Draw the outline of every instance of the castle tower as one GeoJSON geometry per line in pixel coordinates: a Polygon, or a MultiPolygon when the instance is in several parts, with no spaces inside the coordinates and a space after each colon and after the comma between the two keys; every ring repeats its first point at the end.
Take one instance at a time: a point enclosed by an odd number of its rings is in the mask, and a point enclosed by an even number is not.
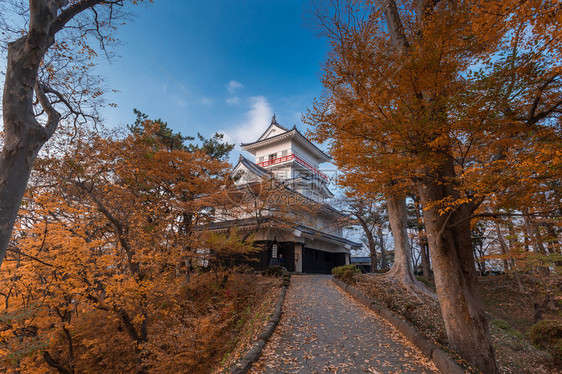
{"type": "Polygon", "coordinates": [[[287,186],[309,198],[320,202],[333,197],[327,185],[329,180],[328,176],[320,171],[320,164],[333,160],[310,141],[295,127],[288,129],[277,123],[275,115],[266,131],[253,143],[242,144],[242,149],[255,156],[255,164],[272,173],[278,180],[287,181],[287,186]]]}
{"type": "Polygon", "coordinates": [[[284,265],[289,271],[304,272],[329,273],[333,267],[348,264],[350,260],[350,249],[360,249],[361,244],[349,240],[343,237],[341,223],[347,216],[328,204],[328,200],[334,196],[328,188],[329,177],[320,171],[320,165],[331,161],[330,157],[312,143],[295,127],[289,129],[280,125],[273,116],[270,125],[262,135],[254,142],[241,145],[242,149],[254,155],[253,161],[241,156],[231,175],[234,180],[238,191],[257,182],[274,176],[296,195],[301,195],[313,207],[306,218],[293,223],[289,228],[285,225],[277,225],[274,220],[268,220],[261,217],[262,222],[257,226],[256,218],[248,215],[213,223],[213,231],[225,231],[234,226],[241,230],[255,230],[253,242],[265,248],[250,265],[258,269],[263,269],[272,263],[272,259],[277,261],[276,253],[283,255],[284,265]]]}

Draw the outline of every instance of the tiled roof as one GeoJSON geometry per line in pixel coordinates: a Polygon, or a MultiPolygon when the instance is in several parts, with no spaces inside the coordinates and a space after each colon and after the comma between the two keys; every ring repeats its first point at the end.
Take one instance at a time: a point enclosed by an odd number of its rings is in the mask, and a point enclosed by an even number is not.
{"type": "Polygon", "coordinates": [[[261,177],[264,177],[272,175],[269,171],[262,167],[252,162],[241,155],[240,154],[239,160],[239,164],[241,164],[247,168],[249,170],[255,174],[261,177]]]}
{"type": "Polygon", "coordinates": [[[352,247],[356,248],[360,248],[362,244],[331,234],[322,232],[318,230],[302,225],[297,225],[297,229],[310,235],[335,241],[350,245],[352,247]]]}

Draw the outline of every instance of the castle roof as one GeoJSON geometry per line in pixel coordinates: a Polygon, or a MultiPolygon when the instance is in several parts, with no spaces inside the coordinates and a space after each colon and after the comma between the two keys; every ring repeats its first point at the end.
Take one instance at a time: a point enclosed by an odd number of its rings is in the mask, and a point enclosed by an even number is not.
{"type": "Polygon", "coordinates": [[[259,177],[266,177],[271,176],[271,172],[260,166],[252,162],[241,155],[240,154],[238,164],[234,167],[233,172],[233,174],[238,170],[242,168],[246,168],[247,169],[254,174],[259,177]]]}
{"type": "Polygon", "coordinates": [[[285,140],[293,140],[300,143],[304,146],[315,156],[320,160],[320,163],[325,162],[330,162],[332,158],[307,139],[295,126],[291,129],[288,129],[278,124],[274,114],[270,125],[262,135],[254,142],[241,144],[241,148],[255,155],[256,150],[264,146],[276,143],[285,140]]]}

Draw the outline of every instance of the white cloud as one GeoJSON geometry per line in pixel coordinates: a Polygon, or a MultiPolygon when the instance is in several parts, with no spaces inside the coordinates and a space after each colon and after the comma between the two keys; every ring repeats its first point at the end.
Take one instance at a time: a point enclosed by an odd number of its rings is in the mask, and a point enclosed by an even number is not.
{"type": "Polygon", "coordinates": [[[227,84],[227,88],[228,92],[232,94],[233,93],[237,90],[243,88],[243,86],[241,83],[234,80],[232,80],[227,84]]]}
{"type": "Polygon", "coordinates": [[[214,99],[206,97],[202,97],[199,101],[200,101],[200,103],[204,105],[209,107],[213,105],[214,99]]]}
{"type": "Polygon", "coordinates": [[[236,97],[231,97],[226,99],[226,103],[229,105],[237,105],[241,102],[240,101],[239,97],[235,96],[236,97]]]}
{"type": "Polygon", "coordinates": [[[244,122],[234,128],[229,130],[225,137],[230,142],[236,142],[236,144],[253,142],[264,132],[270,123],[273,113],[272,109],[265,96],[261,96],[249,97],[250,110],[246,112],[244,122]]]}

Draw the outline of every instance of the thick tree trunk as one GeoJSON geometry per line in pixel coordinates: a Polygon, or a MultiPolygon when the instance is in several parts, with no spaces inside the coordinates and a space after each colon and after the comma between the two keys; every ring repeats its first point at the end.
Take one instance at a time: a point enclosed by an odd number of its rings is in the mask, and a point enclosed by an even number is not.
{"type": "Polygon", "coordinates": [[[452,161],[447,161],[437,170],[433,176],[420,186],[419,193],[423,205],[430,208],[423,210],[433,266],[436,286],[447,334],[451,347],[459,353],[470,363],[484,373],[499,373],[495,358],[495,352],[485,315],[478,284],[471,238],[470,216],[473,210],[465,204],[448,213],[441,214],[435,203],[447,198],[459,199],[459,193],[450,185],[437,182],[441,180],[451,180],[454,176],[454,167],[452,161]]]}
{"type": "Polygon", "coordinates": [[[19,208],[30,176],[31,166],[37,154],[29,145],[22,144],[18,149],[11,151],[5,147],[0,155],[0,265],[6,253],[19,208]]]}
{"type": "Polygon", "coordinates": [[[3,109],[4,133],[4,146],[0,154],[0,265],[4,259],[18,212],[30,175],[33,164],[41,147],[52,135],[60,119],[60,114],[54,110],[36,84],[37,70],[43,54],[52,43],[53,39],[37,31],[31,32],[28,36],[9,44],[8,50],[6,74],[2,105],[3,109]],[[33,94],[35,88],[37,96],[48,116],[47,126],[43,127],[36,120],[33,111],[33,94]]]}
{"type": "Polygon", "coordinates": [[[8,44],[7,63],[2,104],[4,128],[4,147],[0,154],[0,266],[5,256],[21,201],[36,157],[40,149],[49,139],[57,128],[61,115],[53,107],[44,93],[44,87],[37,81],[38,71],[45,54],[54,43],[56,33],[66,26],[68,22],[81,12],[103,2],[102,0],[85,0],[68,5],[67,1],[37,0],[29,2],[29,21],[27,33],[17,40],[8,44]],[[47,119],[44,127],[37,120],[34,113],[34,92],[47,119]]]}
{"type": "MultiPolygon", "coordinates": [[[[427,209],[423,211],[430,252],[433,264],[435,282],[448,337],[451,346],[473,365],[486,374],[498,372],[494,349],[485,317],[477,281],[474,255],[472,247],[470,221],[469,216],[473,213],[465,204],[449,214],[441,214],[435,203],[451,197],[456,200],[460,197],[451,185],[439,182],[454,179],[455,175],[453,161],[449,158],[420,186],[420,200],[427,209]]],[[[383,0],[381,4],[383,9],[388,29],[395,47],[404,54],[408,53],[410,48],[395,0],[383,0]]],[[[421,31],[427,15],[431,13],[434,1],[419,1],[417,8],[421,31]]],[[[417,97],[423,98],[423,92],[415,92],[417,97]]]]}
{"type": "Polygon", "coordinates": [[[405,283],[410,284],[414,283],[415,279],[412,269],[410,258],[410,247],[407,230],[407,209],[405,197],[398,198],[391,195],[387,200],[387,208],[390,225],[393,236],[394,246],[394,263],[387,275],[405,283]]]}

